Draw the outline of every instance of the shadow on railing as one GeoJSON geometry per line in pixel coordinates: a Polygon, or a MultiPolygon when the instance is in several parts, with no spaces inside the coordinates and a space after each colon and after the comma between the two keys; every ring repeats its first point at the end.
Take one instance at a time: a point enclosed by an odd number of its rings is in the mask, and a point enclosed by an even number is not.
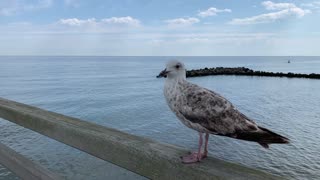
{"type": "MultiPolygon", "coordinates": [[[[0,117],[24,127],[56,140],[99,158],[151,179],[233,179],[280,179],[278,177],[250,168],[209,157],[201,163],[186,165],[181,163],[179,157],[188,152],[184,149],[173,145],[158,142],[145,138],[129,134],[75,118],[48,111],[35,107],[5,99],[0,98],[0,117]]],[[[0,158],[0,163],[7,167],[19,176],[26,179],[26,173],[18,173],[23,171],[35,176],[40,173],[44,178],[39,179],[56,179],[59,177],[52,175],[46,170],[34,171],[31,169],[39,169],[37,165],[25,167],[24,163],[16,163],[12,169],[12,161],[10,161],[11,166],[5,158],[0,158]]],[[[0,156],[8,156],[8,153],[3,153],[2,149],[9,150],[3,146],[0,146],[0,156]]],[[[17,155],[21,158],[26,159],[20,155],[17,155]]]]}

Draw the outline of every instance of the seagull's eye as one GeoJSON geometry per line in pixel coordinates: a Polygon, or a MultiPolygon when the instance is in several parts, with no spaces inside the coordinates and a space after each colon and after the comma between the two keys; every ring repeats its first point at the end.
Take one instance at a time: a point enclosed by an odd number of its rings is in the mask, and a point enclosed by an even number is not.
{"type": "Polygon", "coordinates": [[[180,68],[180,65],[176,65],[175,68],[178,69],[180,68]]]}

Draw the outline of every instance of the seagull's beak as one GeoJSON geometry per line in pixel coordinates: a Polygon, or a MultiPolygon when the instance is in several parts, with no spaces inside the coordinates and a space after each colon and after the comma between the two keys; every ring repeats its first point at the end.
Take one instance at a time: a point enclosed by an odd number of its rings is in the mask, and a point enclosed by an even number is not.
{"type": "Polygon", "coordinates": [[[165,79],[167,76],[167,74],[171,71],[167,71],[165,68],[163,71],[161,71],[157,77],[158,78],[164,77],[165,79]]]}

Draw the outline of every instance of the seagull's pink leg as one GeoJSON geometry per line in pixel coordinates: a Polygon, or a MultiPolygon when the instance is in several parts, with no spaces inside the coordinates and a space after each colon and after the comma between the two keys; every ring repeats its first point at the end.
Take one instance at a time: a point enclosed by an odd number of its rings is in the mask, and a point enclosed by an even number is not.
{"type": "Polygon", "coordinates": [[[198,161],[201,161],[202,157],[201,149],[202,149],[203,140],[202,133],[199,132],[199,144],[197,156],[198,161]]]}
{"type": "Polygon", "coordinates": [[[201,161],[201,160],[203,156],[202,152],[201,154],[201,149],[203,142],[202,132],[201,134],[199,131],[199,141],[198,152],[192,153],[188,155],[182,157],[182,162],[185,163],[193,163],[201,161]]]}
{"type": "Polygon", "coordinates": [[[204,152],[202,156],[202,158],[206,158],[208,154],[208,145],[209,133],[206,133],[205,138],[205,145],[204,152]]]}

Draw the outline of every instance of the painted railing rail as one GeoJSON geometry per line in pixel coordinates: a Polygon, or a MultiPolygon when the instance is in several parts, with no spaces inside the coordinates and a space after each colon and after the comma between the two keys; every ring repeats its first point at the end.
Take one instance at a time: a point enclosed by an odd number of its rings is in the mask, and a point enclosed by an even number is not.
{"type": "Polygon", "coordinates": [[[277,179],[281,178],[261,171],[239,165],[227,162],[210,157],[199,163],[187,165],[181,163],[180,156],[188,152],[183,148],[168,144],[157,142],[153,140],[125,133],[117,130],[92,123],[75,118],[44,110],[36,107],[1,98],[0,99],[0,117],[7,120],[73,147],[99,158],[151,179],[231,179],[277,179]]]}

